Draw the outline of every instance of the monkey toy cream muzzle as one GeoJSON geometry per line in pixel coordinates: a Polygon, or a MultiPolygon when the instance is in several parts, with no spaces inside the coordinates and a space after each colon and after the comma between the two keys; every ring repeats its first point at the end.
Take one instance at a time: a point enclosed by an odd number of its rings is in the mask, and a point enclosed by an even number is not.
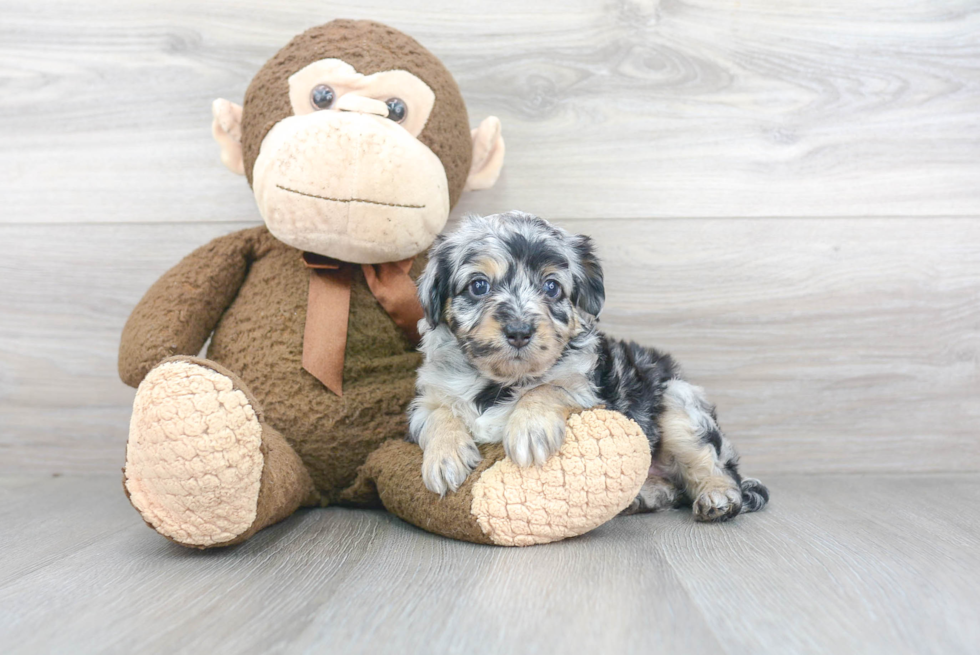
{"type": "Polygon", "coordinates": [[[253,173],[253,185],[259,209],[272,235],[297,248],[354,263],[367,264],[402,260],[425,250],[446,223],[449,213],[448,184],[444,167],[434,152],[396,123],[383,117],[356,112],[323,111],[301,116],[291,116],[277,123],[263,140],[253,173]]]}

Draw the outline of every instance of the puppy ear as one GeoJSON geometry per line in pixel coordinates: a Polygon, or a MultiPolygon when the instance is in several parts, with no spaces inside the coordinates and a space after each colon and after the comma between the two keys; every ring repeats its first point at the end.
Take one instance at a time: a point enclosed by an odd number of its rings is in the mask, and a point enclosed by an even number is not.
{"type": "Polygon", "coordinates": [[[573,288],[571,296],[572,301],[580,310],[597,317],[602,309],[605,297],[603,273],[600,263],[595,253],[592,240],[588,236],[578,235],[572,238],[571,245],[577,256],[577,266],[573,266],[573,288]]]}
{"type": "Polygon", "coordinates": [[[423,272],[418,281],[418,294],[425,318],[430,328],[434,328],[443,321],[443,312],[446,301],[449,297],[451,272],[449,261],[450,249],[443,236],[438,236],[430,251],[429,260],[423,272]]]}

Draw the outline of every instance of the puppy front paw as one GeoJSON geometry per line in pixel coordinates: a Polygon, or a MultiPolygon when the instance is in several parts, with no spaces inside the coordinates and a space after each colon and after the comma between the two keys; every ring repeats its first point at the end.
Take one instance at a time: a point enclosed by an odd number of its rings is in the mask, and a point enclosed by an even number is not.
{"type": "Polygon", "coordinates": [[[424,484],[428,490],[443,496],[448,492],[455,492],[482,459],[478,449],[470,438],[457,440],[442,440],[433,442],[427,445],[423,452],[422,476],[424,484]]]}
{"type": "Polygon", "coordinates": [[[703,522],[719,522],[729,520],[741,512],[742,502],[740,490],[735,487],[724,489],[717,488],[704,491],[696,499],[693,504],[694,519],[703,522]]]}
{"type": "Polygon", "coordinates": [[[567,416],[565,412],[552,410],[535,411],[519,406],[512,414],[507,424],[503,442],[506,455],[519,466],[527,467],[533,464],[540,466],[559,450],[564,442],[567,416]]]}

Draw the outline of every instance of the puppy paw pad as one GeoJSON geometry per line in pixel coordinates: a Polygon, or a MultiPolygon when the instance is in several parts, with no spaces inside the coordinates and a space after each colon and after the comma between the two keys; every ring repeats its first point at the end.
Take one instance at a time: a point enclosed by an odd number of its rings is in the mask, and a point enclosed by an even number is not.
{"type": "Polygon", "coordinates": [[[741,495],[739,490],[733,487],[726,489],[715,489],[703,492],[698,496],[693,505],[693,512],[696,520],[706,522],[715,522],[727,520],[737,515],[741,509],[741,495]]]}

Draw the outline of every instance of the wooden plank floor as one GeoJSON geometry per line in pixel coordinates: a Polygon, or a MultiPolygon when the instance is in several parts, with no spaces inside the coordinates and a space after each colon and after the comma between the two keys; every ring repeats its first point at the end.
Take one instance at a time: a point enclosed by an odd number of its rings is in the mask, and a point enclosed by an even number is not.
{"type": "Polygon", "coordinates": [[[879,475],[770,476],[773,503],[765,511],[722,525],[695,524],[687,510],[617,519],[581,539],[526,549],[503,549],[455,542],[424,533],[382,512],[330,509],[304,511],[234,549],[200,552],[175,546],[146,527],[129,505],[115,477],[4,478],[0,489],[0,653],[173,653],[177,652],[442,653],[871,653],[977,653],[980,639],[980,474],[879,475]]]}

